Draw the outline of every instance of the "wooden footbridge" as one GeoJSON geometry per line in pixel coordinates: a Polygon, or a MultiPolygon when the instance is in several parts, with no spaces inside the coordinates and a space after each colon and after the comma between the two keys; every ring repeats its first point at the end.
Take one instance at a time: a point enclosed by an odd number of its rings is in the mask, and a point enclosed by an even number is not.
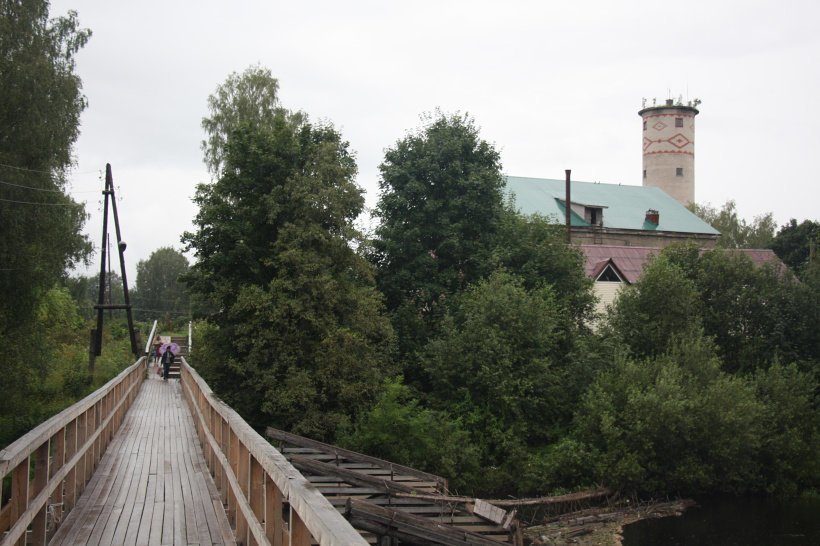
{"type": "Polygon", "coordinates": [[[180,358],[179,380],[161,381],[143,357],[99,390],[31,431],[0,452],[0,473],[3,485],[0,507],[0,545],[272,545],[276,546],[440,544],[451,545],[521,544],[520,530],[514,514],[482,501],[448,497],[444,478],[272,429],[263,438],[227,405],[221,402],[184,358],[180,358]]]}

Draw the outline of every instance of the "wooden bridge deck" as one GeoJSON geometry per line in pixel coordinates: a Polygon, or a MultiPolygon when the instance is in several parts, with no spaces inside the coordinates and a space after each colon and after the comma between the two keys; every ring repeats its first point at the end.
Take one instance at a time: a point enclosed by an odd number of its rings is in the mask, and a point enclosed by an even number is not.
{"type": "Polygon", "coordinates": [[[235,540],[219,495],[206,465],[189,409],[181,395],[180,383],[176,380],[162,381],[152,370],[149,379],[144,382],[138,395],[82,496],[50,541],[49,545],[236,545],[235,540]]]}

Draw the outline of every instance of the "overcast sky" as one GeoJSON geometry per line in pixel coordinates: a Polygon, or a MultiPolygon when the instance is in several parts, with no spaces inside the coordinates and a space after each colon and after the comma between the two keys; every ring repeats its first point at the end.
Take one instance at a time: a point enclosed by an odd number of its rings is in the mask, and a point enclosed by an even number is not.
{"type": "Polygon", "coordinates": [[[280,98],[285,108],[305,110],[314,120],[331,121],[356,150],[359,180],[371,208],[378,198],[378,166],[385,150],[420,123],[420,114],[438,109],[471,113],[485,138],[500,150],[505,174],[560,179],[569,168],[574,180],[641,185],[642,123],[637,113],[644,98],[702,100],[696,123],[696,202],[719,206],[732,198],[746,220],[771,211],[780,225],[790,218],[818,220],[818,177],[812,163],[820,149],[820,2],[733,0],[677,2],[639,1],[376,1],[58,0],[52,2],[52,17],[73,8],[94,35],[79,55],[77,67],[89,103],[75,150],[77,167],[71,178],[74,198],[88,203],[87,234],[100,246],[102,173],[107,162],[112,164],[123,238],[129,243],[126,259],[129,284],[134,284],[136,263],[163,245],[181,249],[180,234],[190,228],[197,209],[191,200],[197,184],[210,180],[202,162],[200,125],[209,96],[228,75],[258,63],[269,68],[280,83],[280,98]]]}

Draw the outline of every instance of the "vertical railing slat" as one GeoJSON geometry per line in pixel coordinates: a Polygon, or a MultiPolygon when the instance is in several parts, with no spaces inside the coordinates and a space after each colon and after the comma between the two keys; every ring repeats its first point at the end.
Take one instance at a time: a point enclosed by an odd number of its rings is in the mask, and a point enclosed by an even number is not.
{"type": "MultiPolygon", "coordinates": [[[[34,476],[30,496],[32,498],[42,492],[48,484],[49,473],[50,445],[50,440],[46,440],[35,452],[35,463],[34,476]]],[[[48,503],[41,507],[32,523],[32,544],[35,546],[45,546],[46,542],[46,530],[48,503]]]]}

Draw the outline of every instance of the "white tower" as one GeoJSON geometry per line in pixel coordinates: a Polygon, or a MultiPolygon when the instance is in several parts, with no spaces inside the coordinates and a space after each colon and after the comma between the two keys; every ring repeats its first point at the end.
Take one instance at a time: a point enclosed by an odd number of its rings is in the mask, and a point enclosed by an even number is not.
{"type": "Polygon", "coordinates": [[[668,99],[663,106],[644,107],[639,113],[643,121],[643,186],[659,187],[682,204],[687,205],[695,200],[694,163],[694,147],[695,117],[699,112],[696,107],[700,104],[699,100],[685,104],[668,99]]]}

